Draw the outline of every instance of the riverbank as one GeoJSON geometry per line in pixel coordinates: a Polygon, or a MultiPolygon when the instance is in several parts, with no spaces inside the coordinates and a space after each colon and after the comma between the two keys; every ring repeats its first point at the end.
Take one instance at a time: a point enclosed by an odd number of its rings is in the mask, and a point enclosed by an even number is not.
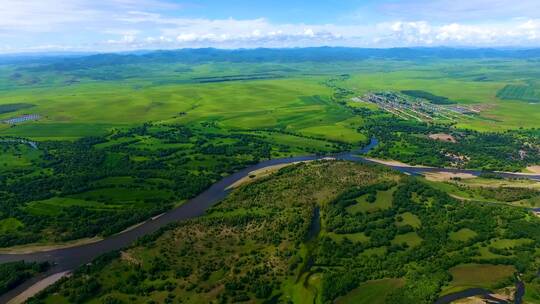
{"type": "Polygon", "coordinates": [[[434,168],[436,167],[432,167],[417,165],[412,165],[404,163],[399,161],[393,160],[387,160],[375,158],[371,158],[367,157],[365,159],[370,161],[373,162],[388,166],[395,167],[414,168],[434,168]]]}
{"type": "Polygon", "coordinates": [[[72,241],[60,243],[50,243],[44,244],[36,243],[5,248],[0,248],[0,254],[26,254],[52,251],[62,249],[66,249],[99,242],[104,239],[101,237],[95,237],[89,238],[80,239],[72,241]]]}
{"type": "Polygon", "coordinates": [[[534,166],[528,166],[526,169],[527,173],[538,174],[540,174],[540,165],[536,165],[534,166]]]}
{"type": "MultiPolygon", "coordinates": [[[[313,160],[308,160],[306,161],[302,161],[290,163],[274,165],[253,171],[249,172],[249,174],[236,182],[227,188],[228,190],[236,188],[248,184],[265,177],[269,176],[283,168],[293,165],[301,163],[307,163],[313,160]]],[[[321,159],[324,160],[335,160],[335,158],[329,157],[321,159]]]]}
{"type": "Polygon", "coordinates": [[[26,290],[15,297],[6,304],[21,304],[25,302],[29,299],[66,276],[70,275],[70,271],[66,271],[58,273],[49,276],[39,281],[26,290]]]}

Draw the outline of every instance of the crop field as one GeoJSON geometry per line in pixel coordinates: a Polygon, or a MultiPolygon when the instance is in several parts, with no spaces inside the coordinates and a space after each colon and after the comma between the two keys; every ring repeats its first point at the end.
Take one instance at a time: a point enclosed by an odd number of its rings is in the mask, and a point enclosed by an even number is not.
{"type": "Polygon", "coordinates": [[[534,87],[529,85],[508,85],[503,88],[497,93],[497,97],[502,99],[509,100],[519,100],[531,102],[540,102],[540,89],[534,87]]]}

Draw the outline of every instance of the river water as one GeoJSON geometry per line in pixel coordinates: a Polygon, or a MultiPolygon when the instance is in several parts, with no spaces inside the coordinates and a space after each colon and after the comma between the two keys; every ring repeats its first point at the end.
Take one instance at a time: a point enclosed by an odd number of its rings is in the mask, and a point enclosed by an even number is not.
{"type": "MultiPolygon", "coordinates": [[[[378,144],[377,139],[372,139],[369,145],[359,150],[333,155],[320,156],[314,155],[267,160],[239,171],[222,179],[194,198],[177,208],[171,210],[157,218],[151,219],[132,229],[110,237],[98,242],[70,248],[66,248],[49,251],[24,254],[0,254],[0,263],[24,260],[30,262],[41,262],[48,261],[54,264],[47,274],[28,281],[6,294],[0,296],[0,303],[5,303],[22,292],[47,275],[73,270],[91,261],[102,254],[123,248],[131,244],[138,238],[155,232],[168,224],[197,217],[203,215],[207,209],[225,198],[229,192],[228,188],[236,182],[243,178],[253,171],[271,166],[306,161],[321,160],[329,157],[341,160],[366,163],[373,163],[358,155],[367,153],[378,144]]],[[[439,172],[468,173],[478,176],[482,171],[456,169],[412,167],[384,165],[401,172],[413,175],[418,175],[428,172],[439,172]]],[[[532,176],[522,176],[510,173],[500,173],[504,177],[515,178],[519,177],[540,180],[540,175],[532,176]]]]}

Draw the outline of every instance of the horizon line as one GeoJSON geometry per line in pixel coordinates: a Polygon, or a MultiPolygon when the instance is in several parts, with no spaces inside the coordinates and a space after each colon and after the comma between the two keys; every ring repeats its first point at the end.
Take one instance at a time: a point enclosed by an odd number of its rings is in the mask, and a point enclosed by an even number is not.
{"type": "Polygon", "coordinates": [[[32,56],[50,56],[52,57],[66,55],[89,55],[87,56],[97,55],[116,54],[125,55],[139,53],[168,52],[187,50],[212,50],[227,51],[272,50],[290,50],[313,49],[347,49],[370,50],[390,50],[407,49],[411,50],[428,49],[467,50],[485,50],[508,51],[517,51],[540,50],[540,46],[443,46],[406,46],[384,47],[343,46],[336,46],[322,45],[320,46],[303,46],[281,47],[243,47],[233,48],[211,47],[192,47],[144,49],[124,50],[113,50],[107,51],[103,50],[87,51],[75,51],[31,50],[27,50],[16,52],[8,52],[4,53],[0,51],[0,57],[32,56]]]}

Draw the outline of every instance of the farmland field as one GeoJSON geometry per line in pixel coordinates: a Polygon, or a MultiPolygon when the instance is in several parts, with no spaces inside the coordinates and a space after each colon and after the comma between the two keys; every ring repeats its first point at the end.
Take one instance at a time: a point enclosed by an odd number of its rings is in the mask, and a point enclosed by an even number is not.
{"type": "Polygon", "coordinates": [[[526,85],[508,85],[503,88],[497,93],[497,97],[502,98],[500,99],[520,100],[532,102],[540,102],[540,90],[536,89],[533,87],[526,85]]]}

